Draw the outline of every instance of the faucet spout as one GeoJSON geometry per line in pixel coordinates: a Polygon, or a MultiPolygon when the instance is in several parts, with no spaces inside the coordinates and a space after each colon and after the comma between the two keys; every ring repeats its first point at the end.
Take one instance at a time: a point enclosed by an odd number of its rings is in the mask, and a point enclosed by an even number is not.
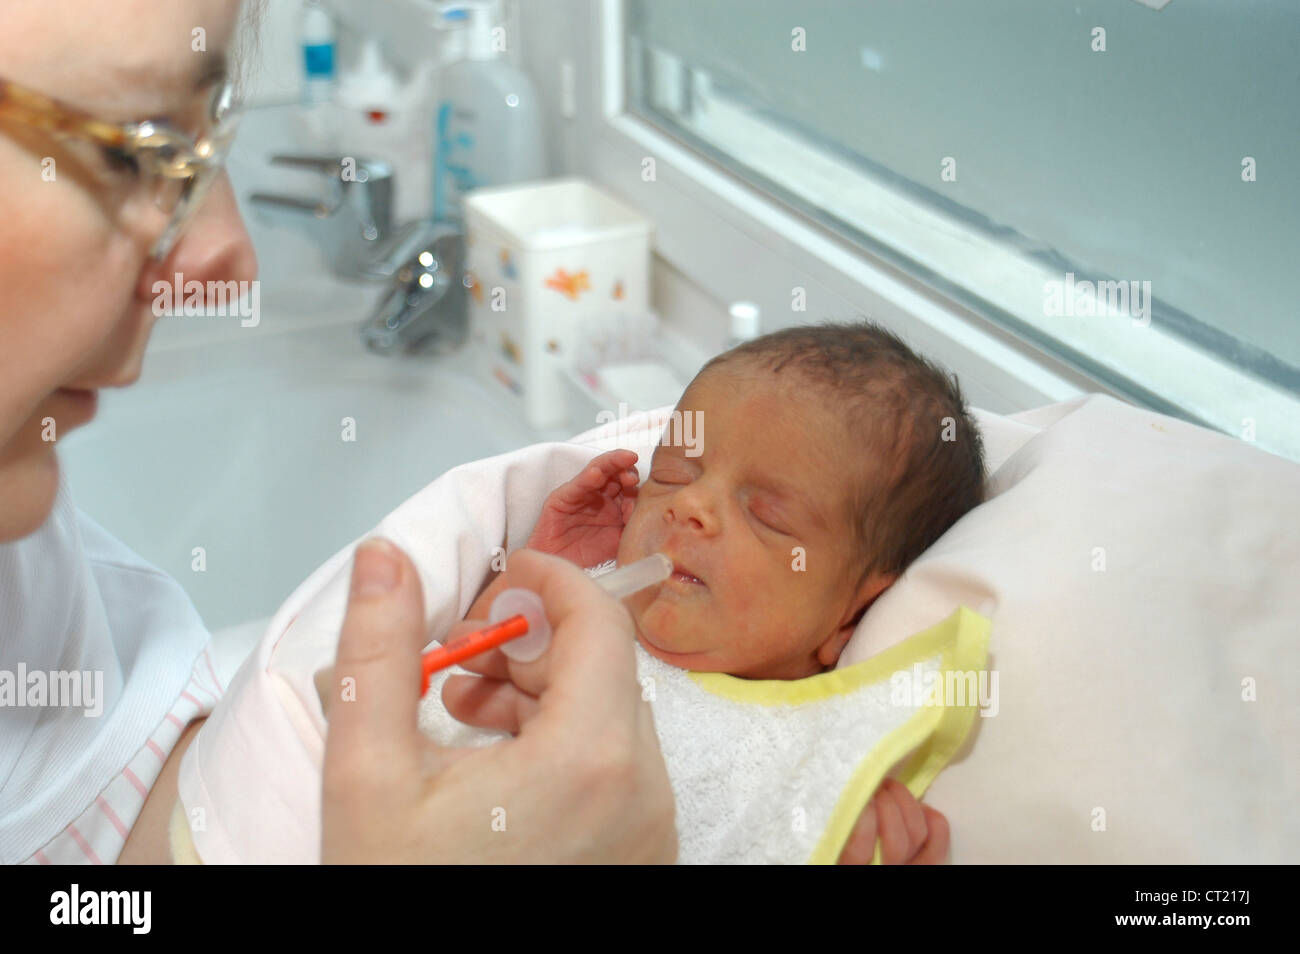
{"type": "Polygon", "coordinates": [[[284,154],[271,157],[271,164],[316,173],[321,187],[316,194],[304,197],[264,192],[253,193],[249,198],[254,207],[271,221],[304,228],[319,244],[333,272],[343,278],[360,279],[384,277],[373,273],[374,265],[393,237],[392,207],[394,172],[386,161],[345,156],[284,154]]]}
{"type": "Polygon", "coordinates": [[[465,246],[463,233],[453,224],[423,222],[416,234],[421,240],[412,244],[415,250],[394,272],[391,286],[361,330],[361,338],[369,349],[384,354],[428,350],[449,351],[461,348],[468,338],[468,295],[464,276],[465,246]]]}

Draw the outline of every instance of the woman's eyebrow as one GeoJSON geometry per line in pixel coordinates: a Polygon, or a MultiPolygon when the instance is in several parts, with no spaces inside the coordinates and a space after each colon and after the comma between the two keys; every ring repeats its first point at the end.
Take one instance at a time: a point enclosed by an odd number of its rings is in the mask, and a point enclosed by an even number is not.
{"type": "Polygon", "coordinates": [[[178,98],[188,101],[191,96],[224,79],[228,75],[229,63],[225,50],[200,53],[201,58],[194,68],[187,63],[185,70],[164,68],[156,64],[120,66],[113,71],[125,90],[165,94],[169,99],[178,98]]]}

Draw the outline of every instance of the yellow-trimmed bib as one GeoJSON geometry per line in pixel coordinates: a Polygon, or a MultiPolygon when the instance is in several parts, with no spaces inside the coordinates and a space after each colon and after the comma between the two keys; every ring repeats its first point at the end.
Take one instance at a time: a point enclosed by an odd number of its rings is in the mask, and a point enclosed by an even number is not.
{"type": "Polygon", "coordinates": [[[654,711],[655,722],[676,800],[681,863],[835,863],[858,817],[892,766],[912,752],[897,776],[918,799],[967,738],[986,686],[989,620],[963,606],[944,621],[861,663],[798,680],[748,680],[719,673],[687,672],[660,661],[638,647],[638,677],[654,711]]]}

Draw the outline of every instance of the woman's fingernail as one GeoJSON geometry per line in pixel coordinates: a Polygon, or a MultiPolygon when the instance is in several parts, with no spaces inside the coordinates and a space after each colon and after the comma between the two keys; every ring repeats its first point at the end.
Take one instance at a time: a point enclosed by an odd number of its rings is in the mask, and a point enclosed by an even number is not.
{"type": "Polygon", "coordinates": [[[352,581],[352,594],[362,597],[378,596],[390,591],[396,586],[400,570],[396,548],[383,538],[372,538],[361,543],[355,551],[352,581]]]}

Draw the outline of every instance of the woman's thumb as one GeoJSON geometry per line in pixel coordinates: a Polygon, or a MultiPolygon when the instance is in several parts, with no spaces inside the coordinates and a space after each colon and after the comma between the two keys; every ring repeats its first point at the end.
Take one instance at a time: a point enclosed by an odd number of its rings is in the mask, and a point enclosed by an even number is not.
{"type": "Polygon", "coordinates": [[[395,751],[415,759],[418,753],[418,710],[420,690],[420,651],[428,640],[425,632],[422,590],[417,569],[405,553],[384,539],[372,538],[359,545],[355,553],[348,604],[340,636],[327,705],[329,724],[329,748],[362,759],[377,752],[390,759],[395,751]]]}

